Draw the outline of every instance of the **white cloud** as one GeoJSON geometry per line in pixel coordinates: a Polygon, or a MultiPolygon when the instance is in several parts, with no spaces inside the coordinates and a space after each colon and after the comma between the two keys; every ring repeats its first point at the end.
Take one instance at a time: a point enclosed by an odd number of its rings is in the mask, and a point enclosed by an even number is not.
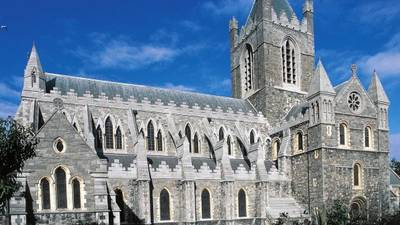
{"type": "Polygon", "coordinates": [[[376,69],[380,76],[385,77],[392,77],[400,75],[400,33],[398,33],[390,40],[386,43],[382,51],[372,55],[365,56],[360,59],[358,63],[363,71],[367,73],[372,73],[372,71],[376,69]]]}
{"type": "Polygon", "coordinates": [[[360,57],[362,57],[361,53],[353,51],[342,51],[327,49],[322,49],[318,51],[317,56],[321,57],[321,59],[331,78],[336,78],[335,80],[339,82],[349,79],[351,73],[350,71],[351,65],[358,61],[360,57]]]}
{"type": "Polygon", "coordinates": [[[97,46],[100,48],[91,54],[89,54],[87,49],[81,49],[77,51],[77,55],[90,62],[94,66],[98,68],[107,68],[130,69],[134,69],[145,66],[151,65],[157,63],[169,61],[176,57],[180,53],[175,49],[149,44],[139,45],[131,44],[123,40],[112,40],[108,42],[101,46],[97,46]]]}
{"type": "Polygon", "coordinates": [[[392,134],[390,137],[390,147],[391,155],[396,158],[399,159],[400,159],[400,133],[396,133],[398,134],[392,134]]]}
{"type": "Polygon", "coordinates": [[[230,79],[226,79],[219,81],[215,80],[217,79],[212,79],[213,81],[208,84],[208,87],[213,90],[216,91],[229,91],[231,87],[231,81],[230,79]]]}
{"type": "Polygon", "coordinates": [[[197,23],[193,21],[187,20],[185,20],[181,22],[181,24],[183,27],[188,29],[194,32],[200,31],[202,28],[203,30],[202,26],[197,23]]]}
{"type": "Polygon", "coordinates": [[[6,102],[0,102],[0,118],[5,118],[9,116],[14,116],[18,107],[18,105],[12,103],[6,102]]]}
{"type": "Polygon", "coordinates": [[[203,7],[208,10],[217,15],[234,15],[239,13],[241,14],[248,13],[253,3],[253,0],[222,0],[217,3],[213,1],[208,1],[203,4],[203,7]]]}
{"type": "Polygon", "coordinates": [[[4,83],[0,83],[0,97],[4,97],[13,98],[20,96],[21,92],[18,91],[12,88],[8,85],[4,83]]]}
{"type": "Polygon", "coordinates": [[[158,30],[152,35],[150,43],[137,43],[127,37],[123,36],[112,38],[109,35],[96,33],[90,35],[91,46],[87,47],[80,47],[71,51],[76,56],[83,60],[86,66],[90,69],[113,69],[134,70],[139,68],[162,63],[166,63],[172,61],[179,56],[186,54],[190,54],[200,50],[206,47],[206,45],[197,43],[192,45],[175,46],[179,39],[173,32],[169,33],[164,30],[158,30]]]}
{"type": "Polygon", "coordinates": [[[196,91],[196,88],[183,85],[176,85],[172,83],[167,83],[163,86],[161,87],[174,90],[185,91],[189,91],[191,92],[196,91]]]}

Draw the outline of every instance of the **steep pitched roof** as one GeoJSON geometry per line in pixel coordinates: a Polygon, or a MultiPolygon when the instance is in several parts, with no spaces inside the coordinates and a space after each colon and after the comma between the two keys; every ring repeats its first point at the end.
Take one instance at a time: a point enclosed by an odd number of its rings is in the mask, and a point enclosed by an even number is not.
{"type": "Polygon", "coordinates": [[[255,14],[256,16],[258,13],[260,18],[262,14],[262,7],[266,6],[267,1],[270,1],[271,3],[272,8],[278,16],[282,15],[282,13],[285,13],[290,21],[295,14],[295,13],[290,4],[287,0],[254,0],[253,3],[249,16],[247,19],[248,22],[250,17],[254,18],[255,14]]]}
{"type": "Polygon", "coordinates": [[[400,187],[400,178],[392,169],[388,169],[390,170],[390,185],[393,186],[400,187]]]}
{"type": "Polygon", "coordinates": [[[309,92],[308,96],[312,96],[319,93],[327,93],[334,94],[336,93],[333,87],[325,69],[321,61],[321,59],[318,63],[316,68],[310,85],[309,92]]]}
{"type": "Polygon", "coordinates": [[[288,0],[272,0],[272,4],[273,8],[275,11],[277,15],[281,15],[283,12],[288,16],[289,20],[292,18],[295,13],[294,12],[288,0]]]}
{"type": "Polygon", "coordinates": [[[376,71],[374,71],[374,73],[372,77],[371,83],[368,89],[368,93],[371,98],[374,102],[378,102],[389,103],[389,100],[387,96],[380,80],[376,71]]]}
{"type": "Polygon", "coordinates": [[[159,100],[165,105],[172,101],[173,101],[178,105],[185,103],[191,107],[192,107],[196,104],[201,108],[209,107],[214,110],[218,109],[219,107],[226,112],[230,108],[235,112],[241,111],[253,113],[255,116],[258,113],[248,101],[243,99],[238,99],[227,97],[204,94],[167,89],[130,84],[119,83],[83,78],[61,75],[46,73],[46,92],[48,93],[56,88],[64,95],[72,89],[76,92],[78,96],[83,96],[88,90],[96,99],[104,93],[109,99],[116,97],[118,94],[124,101],[132,97],[142,102],[146,98],[153,103],[159,100]]]}

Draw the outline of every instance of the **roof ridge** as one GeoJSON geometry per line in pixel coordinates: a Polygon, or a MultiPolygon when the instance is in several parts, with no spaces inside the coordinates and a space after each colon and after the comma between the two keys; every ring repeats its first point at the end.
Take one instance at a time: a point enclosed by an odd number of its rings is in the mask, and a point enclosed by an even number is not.
{"type": "Polygon", "coordinates": [[[119,82],[103,80],[91,78],[82,77],[70,75],[61,74],[55,73],[45,72],[46,75],[48,75],[60,77],[64,77],[74,79],[78,79],[92,81],[105,83],[121,85],[130,86],[134,86],[138,87],[155,89],[168,91],[172,91],[180,93],[189,94],[193,94],[198,95],[215,97],[228,99],[245,101],[247,99],[242,99],[225,96],[209,94],[208,93],[196,92],[187,91],[172,89],[160,87],[144,85],[128,83],[119,82]]]}

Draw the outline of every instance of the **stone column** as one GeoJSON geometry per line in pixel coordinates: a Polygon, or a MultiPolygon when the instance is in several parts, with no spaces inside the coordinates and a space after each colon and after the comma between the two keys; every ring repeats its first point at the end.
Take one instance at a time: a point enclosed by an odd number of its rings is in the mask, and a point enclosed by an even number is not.
{"type": "Polygon", "coordinates": [[[222,181],[221,184],[221,193],[222,199],[220,203],[221,213],[221,219],[224,220],[226,225],[232,225],[234,224],[235,212],[234,214],[235,204],[236,198],[233,190],[234,188],[234,182],[232,181],[222,181]]]}
{"type": "Polygon", "coordinates": [[[149,168],[147,158],[147,152],[145,148],[144,139],[143,134],[139,134],[138,138],[138,142],[136,146],[135,146],[137,154],[137,187],[138,191],[137,196],[137,202],[138,216],[142,222],[142,223],[147,224],[152,224],[152,197],[151,184],[149,168]]]}
{"type": "Polygon", "coordinates": [[[18,176],[16,181],[21,183],[21,187],[20,188],[9,201],[9,207],[10,221],[11,225],[23,225],[27,224],[26,217],[27,214],[26,209],[26,200],[24,194],[24,193],[26,189],[26,177],[24,176],[18,176]]]}

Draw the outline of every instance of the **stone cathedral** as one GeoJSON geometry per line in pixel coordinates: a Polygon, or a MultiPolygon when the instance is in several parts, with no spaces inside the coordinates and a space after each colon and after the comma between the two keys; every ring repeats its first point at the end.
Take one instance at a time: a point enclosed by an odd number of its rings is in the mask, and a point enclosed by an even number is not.
{"type": "Polygon", "coordinates": [[[229,23],[232,90],[233,98],[90,79],[47,72],[42,68],[37,50],[33,46],[24,74],[24,84],[16,119],[27,127],[32,127],[40,140],[36,157],[28,161],[19,179],[24,186],[10,201],[11,224],[72,224],[78,220],[94,221],[100,224],[183,224],[272,225],[282,213],[287,213],[291,221],[311,219],[331,206],[336,199],[348,204],[353,216],[360,215],[372,219],[392,211],[393,194],[389,180],[400,180],[389,168],[389,132],[388,115],[389,101],[376,71],[371,71],[371,81],[368,89],[364,88],[359,79],[356,65],[349,67],[347,82],[333,86],[321,61],[315,62],[313,0],[305,0],[301,18],[296,15],[287,0],[255,0],[247,21],[240,29],[235,17],[229,23]]]}

